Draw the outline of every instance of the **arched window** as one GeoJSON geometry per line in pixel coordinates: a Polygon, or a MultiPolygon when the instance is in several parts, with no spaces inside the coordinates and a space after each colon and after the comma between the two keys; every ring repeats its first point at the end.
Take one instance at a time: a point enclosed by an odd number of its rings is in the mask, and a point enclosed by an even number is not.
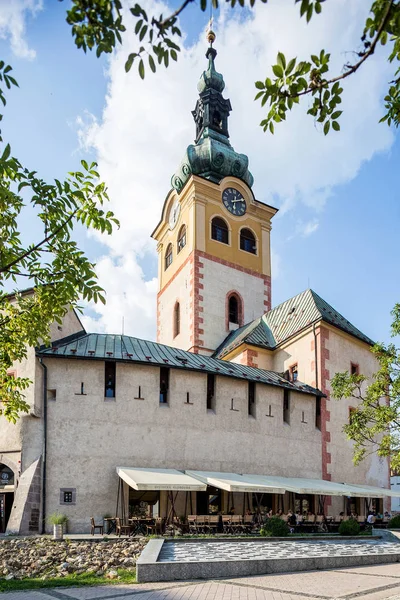
{"type": "Polygon", "coordinates": [[[236,296],[232,295],[229,299],[229,304],[228,308],[229,312],[229,321],[230,323],[239,324],[239,305],[238,300],[236,296]]]}
{"type": "Polygon", "coordinates": [[[233,290],[227,294],[226,299],[226,331],[236,329],[244,324],[244,320],[243,315],[244,312],[243,307],[243,301],[241,297],[237,292],[233,290]]]}
{"type": "Polygon", "coordinates": [[[255,236],[251,230],[246,228],[242,228],[240,232],[240,249],[250,253],[257,254],[257,248],[255,236]]]}
{"type": "Polygon", "coordinates": [[[186,245],[186,226],[184,225],[183,224],[179,232],[177,244],[177,253],[179,253],[186,245]]]}
{"type": "Polygon", "coordinates": [[[218,217],[214,217],[212,220],[212,228],[211,235],[212,239],[221,242],[225,244],[229,244],[229,232],[228,227],[226,223],[222,218],[218,217]]]}
{"type": "Polygon", "coordinates": [[[172,248],[172,244],[169,244],[166,251],[165,258],[165,271],[171,264],[173,259],[172,248]]]}
{"type": "Polygon", "coordinates": [[[173,322],[173,337],[175,338],[180,332],[180,303],[176,302],[174,309],[173,322]]]}

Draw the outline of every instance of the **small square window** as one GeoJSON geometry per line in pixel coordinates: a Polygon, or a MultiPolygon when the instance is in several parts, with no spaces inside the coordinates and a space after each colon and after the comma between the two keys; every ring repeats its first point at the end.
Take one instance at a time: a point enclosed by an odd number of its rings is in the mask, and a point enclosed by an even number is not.
{"type": "Polygon", "coordinates": [[[60,504],[63,505],[67,504],[71,504],[75,505],[76,503],[76,488],[61,488],[60,491],[60,504]]]}

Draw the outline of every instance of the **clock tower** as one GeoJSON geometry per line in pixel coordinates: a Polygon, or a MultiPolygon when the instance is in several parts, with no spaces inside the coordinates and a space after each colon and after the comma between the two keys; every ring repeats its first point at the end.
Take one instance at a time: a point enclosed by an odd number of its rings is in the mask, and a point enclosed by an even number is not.
{"type": "Polygon", "coordinates": [[[271,219],[278,210],[257,200],[252,191],[253,177],[248,169],[248,157],[235,151],[229,142],[228,121],[232,103],[222,95],[225,85],[222,75],[215,70],[216,50],[211,46],[216,36],[210,31],[209,36],[210,46],[207,51],[208,67],[201,76],[198,84],[199,98],[192,113],[196,124],[196,136],[194,145],[189,145],[182,161],[171,181],[172,187],[164,203],[161,219],[151,237],[158,241],[159,269],[158,275],[159,287],[157,299],[157,341],[197,353],[211,355],[231,331],[260,316],[271,308],[271,276],[270,243],[271,219]]]}

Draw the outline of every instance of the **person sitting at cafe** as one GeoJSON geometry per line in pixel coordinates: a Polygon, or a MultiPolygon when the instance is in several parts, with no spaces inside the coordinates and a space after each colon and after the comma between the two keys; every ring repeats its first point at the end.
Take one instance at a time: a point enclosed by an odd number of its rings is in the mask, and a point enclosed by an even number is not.
{"type": "Polygon", "coordinates": [[[283,513],[282,509],[279,509],[276,514],[277,517],[281,518],[283,514],[283,513]]]}
{"type": "Polygon", "coordinates": [[[373,512],[370,511],[367,518],[367,523],[371,525],[375,523],[376,518],[373,512]]]}
{"type": "Polygon", "coordinates": [[[311,522],[315,521],[315,516],[313,512],[312,511],[308,511],[307,516],[307,521],[311,521],[311,522]]]}
{"type": "Polygon", "coordinates": [[[229,515],[234,515],[235,513],[235,508],[232,506],[228,512],[229,515]]]}
{"type": "Polygon", "coordinates": [[[389,519],[391,518],[391,514],[387,511],[385,511],[384,515],[384,519],[389,519]]]}
{"type": "Polygon", "coordinates": [[[296,514],[296,524],[298,525],[302,524],[303,520],[303,516],[302,516],[300,511],[297,511],[296,514]]]}
{"type": "Polygon", "coordinates": [[[296,516],[290,509],[288,512],[288,518],[287,520],[290,530],[291,533],[294,533],[294,529],[296,525],[296,516]]]}

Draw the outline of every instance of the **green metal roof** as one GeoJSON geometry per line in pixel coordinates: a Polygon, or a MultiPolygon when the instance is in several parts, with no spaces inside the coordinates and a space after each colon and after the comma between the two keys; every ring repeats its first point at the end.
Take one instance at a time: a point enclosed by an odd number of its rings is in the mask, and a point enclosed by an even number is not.
{"type": "Polygon", "coordinates": [[[313,290],[309,289],[279,305],[259,318],[231,333],[224,341],[215,352],[213,356],[217,358],[222,358],[243,343],[269,349],[273,349],[313,323],[322,320],[352,335],[368,344],[373,345],[373,341],[353,325],[317,294],[313,290]]]}
{"type": "Polygon", "coordinates": [[[298,381],[289,383],[280,373],[232,363],[218,359],[185,351],[154,342],[123,335],[99,334],[95,333],[87,334],[81,333],[53,343],[51,347],[42,347],[36,351],[38,356],[65,359],[72,359],[123,361],[124,363],[145,364],[183,369],[184,370],[210,373],[245,380],[249,380],[309,394],[323,396],[322,392],[298,381]]]}

